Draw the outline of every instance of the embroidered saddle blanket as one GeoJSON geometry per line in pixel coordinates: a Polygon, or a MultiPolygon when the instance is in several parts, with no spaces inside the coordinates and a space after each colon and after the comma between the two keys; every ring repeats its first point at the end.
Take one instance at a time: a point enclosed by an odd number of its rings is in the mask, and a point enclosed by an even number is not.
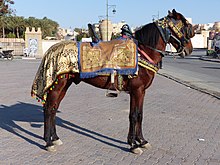
{"type": "Polygon", "coordinates": [[[40,64],[33,83],[31,91],[32,96],[39,98],[42,100],[46,100],[47,92],[57,80],[60,75],[67,73],[78,73],[83,72],[82,77],[91,77],[96,76],[102,73],[110,73],[107,71],[116,70],[121,74],[129,74],[133,75],[137,69],[137,53],[136,44],[131,40],[121,41],[123,40],[114,40],[108,44],[103,42],[100,43],[96,46],[91,47],[90,43],[81,43],[81,47],[79,47],[78,43],[74,41],[66,41],[60,42],[52,46],[45,54],[40,64]],[[81,52],[81,56],[79,56],[79,51],[81,52]]]}
{"type": "Polygon", "coordinates": [[[89,78],[94,77],[100,75],[107,75],[111,73],[115,70],[116,70],[118,74],[125,75],[133,75],[136,73],[137,69],[138,56],[137,53],[137,46],[135,42],[134,44],[134,41],[130,39],[124,40],[116,40],[118,39],[107,42],[101,42],[92,46],[91,43],[80,43],[79,50],[79,59],[80,77],[83,78],[89,78]]]}

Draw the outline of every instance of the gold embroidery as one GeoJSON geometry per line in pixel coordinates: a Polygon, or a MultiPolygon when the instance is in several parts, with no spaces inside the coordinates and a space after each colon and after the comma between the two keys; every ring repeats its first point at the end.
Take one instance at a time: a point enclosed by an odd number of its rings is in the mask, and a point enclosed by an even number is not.
{"type": "Polygon", "coordinates": [[[81,71],[84,72],[91,72],[99,70],[105,68],[113,68],[117,69],[130,68],[135,68],[136,66],[136,53],[137,49],[136,48],[136,44],[131,40],[114,40],[110,42],[103,42],[98,44],[100,45],[91,46],[90,43],[82,43],[80,47],[81,52],[80,54],[81,60],[80,58],[81,71]]]}

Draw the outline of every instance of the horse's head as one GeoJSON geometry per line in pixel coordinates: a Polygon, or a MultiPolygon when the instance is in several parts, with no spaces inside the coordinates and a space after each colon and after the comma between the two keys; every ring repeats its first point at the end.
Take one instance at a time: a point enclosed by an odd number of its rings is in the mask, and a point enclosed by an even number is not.
{"type": "Polygon", "coordinates": [[[183,56],[191,54],[193,50],[192,41],[191,43],[191,38],[194,37],[195,33],[194,31],[196,27],[193,27],[192,24],[189,23],[183,15],[175,11],[175,9],[173,9],[172,12],[168,11],[168,16],[164,18],[168,19],[166,20],[167,24],[167,28],[170,29],[170,37],[168,41],[170,43],[176,48],[177,52],[181,52],[183,53],[179,55],[182,56],[183,56]]]}
{"type": "MultiPolygon", "coordinates": [[[[172,12],[169,11],[168,15],[165,17],[158,20],[154,22],[143,26],[135,32],[135,39],[138,41],[139,47],[145,51],[148,49],[157,53],[159,53],[163,55],[168,53],[164,51],[167,43],[171,43],[176,49],[178,54],[183,57],[186,55],[190,55],[192,53],[193,49],[191,39],[195,34],[194,29],[195,31],[196,26],[194,27],[189,23],[183,15],[177,12],[173,9],[172,12]]],[[[153,56],[152,52],[147,52],[152,56],[150,57],[155,59],[156,57],[153,57],[153,56]]],[[[156,63],[162,59],[158,58],[157,58],[156,63]]]]}

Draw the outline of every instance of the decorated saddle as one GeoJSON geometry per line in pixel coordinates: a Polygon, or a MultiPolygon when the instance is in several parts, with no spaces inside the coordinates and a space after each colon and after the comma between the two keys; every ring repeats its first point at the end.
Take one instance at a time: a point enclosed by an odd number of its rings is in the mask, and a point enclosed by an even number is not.
{"type": "Polygon", "coordinates": [[[117,74],[124,75],[133,75],[136,73],[137,69],[138,58],[137,51],[137,47],[136,43],[132,40],[131,39],[121,40],[116,40],[118,39],[107,42],[99,42],[98,44],[94,44],[83,42],[85,43],[80,43],[79,48],[79,63],[80,77],[83,78],[89,78],[94,77],[100,75],[107,75],[113,72],[113,71],[117,71],[117,74]]]}
{"type": "Polygon", "coordinates": [[[137,69],[137,51],[136,44],[131,40],[114,40],[110,42],[101,42],[94,46],[91,46],[91,43],[78,43],[74,41],[63,41],[56,44],[51,47],[45,54],[40,64],[33,83],[31,91],[32,96],[39,98],[42,100],[46,100],[47,94],[48,89],[52,89],[52,85],[57,82],[58,78],[60,78],[63,74],[72,72],[73,73],[80,73],[81,78],[85,78],[94,77],[99,75],[108,74],[115,70],[120,74],[132,75],[136,73],[137,69]]]}

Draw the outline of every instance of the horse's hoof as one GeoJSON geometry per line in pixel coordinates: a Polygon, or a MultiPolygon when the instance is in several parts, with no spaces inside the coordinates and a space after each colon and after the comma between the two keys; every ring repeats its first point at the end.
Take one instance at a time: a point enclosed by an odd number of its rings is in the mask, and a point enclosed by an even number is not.
{"type": "Polygon", "coordinates": [[[63,142],[59,139],[52,142],[54,145],[55,145],[59,146],[63,144],[63,142]]]}
{"type": "Polygon", "coordinates": [[[133,148],[132,150],[131,148],[131,152],[138,155],[140,155],[144,152],[139,148],[133,148]]]}
{"type": "Polygon", "coordinates": [[[152,147],[150,143],[147,143],[139,146],[142,148],[147,149],[151,149],[152,147]]]}
{"type": "Polygon", "coordinates": [[[46,146],[46,150],[50,152],[56,152],[56,150],[55,146],[48,146],[47,148],[46,146]]]}

